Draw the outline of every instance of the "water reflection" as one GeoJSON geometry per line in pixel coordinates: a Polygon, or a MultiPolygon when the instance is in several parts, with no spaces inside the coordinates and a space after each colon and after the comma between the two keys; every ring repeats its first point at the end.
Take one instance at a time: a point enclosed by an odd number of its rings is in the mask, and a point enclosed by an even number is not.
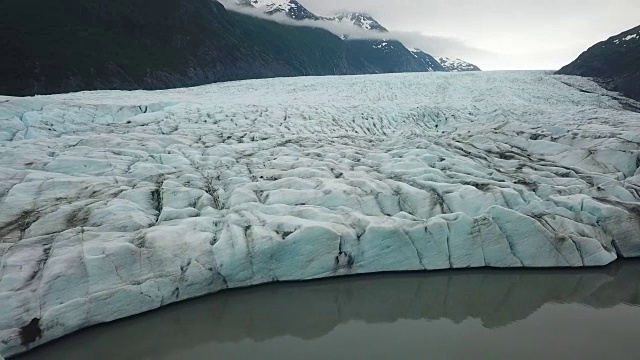
{"type": "MultiPolygon", "coordinates": [[[[382,338],[401,333],[450,331],[454,335],[464,331],[496,331],[517,322],[526,325],[526,319],[538,311],[541,317],[531,320],[531,326],[537,326],[538,332],[554,331],[556,321],[568,322],[561,316],[590,317],[595,309],[612,308],[623,304],[636,306],[640,304],[640,261],[623,261],[602,269],[556,270],[478,270],[376,275],[309,282],[272,285],[226,292],[182,303],[136,317],[83,331],[35,350],[15,359],[66,359],[122,359],[225,358],[224,354],[214,355],[216,349],[227,351],[240,357],[265,355],[265,346],[279,347],[279,358],[294,358],[288,347],[302,352],[316,339],[339,333],[335,328],[343,326],[341,338],[375,325],[394,324],[392,328],[379,327],[382,338]],[[262,343],[264,354],[239,353],[250,348],[246,343],[262,343]],[[580,304],[581,311],[571,307],[550,308],[545,312],[538,310],[546,304],[580,304]],[[469,329],[458,329],[462,325],[469,329]]],[[[371,330],[361,348],[376,339],[375,330],[371,330]]],[[[630,308],[631,314],[640,318],[640,308],[630,308]]],[[[637,334],[640,324],[632,322],[636,327],[628,330],[637,334]]],[[[411,351],[411,344],[403,344],[403,351],[411,351]]],[[[562,330],[578,333],[580,329],[567,328],[562,330]]],[[[602,321],[613,321],[609,315],[602,321]]],[[[367,352],[358,352],[364,359],[367,352]]],[[[319,359],[323,355],[314,350],[319,359]]],[[[412,354],[402,354],[413,359],[412,354]]],[[[577,320],[575,326],[583,326],[577,320]]]]}

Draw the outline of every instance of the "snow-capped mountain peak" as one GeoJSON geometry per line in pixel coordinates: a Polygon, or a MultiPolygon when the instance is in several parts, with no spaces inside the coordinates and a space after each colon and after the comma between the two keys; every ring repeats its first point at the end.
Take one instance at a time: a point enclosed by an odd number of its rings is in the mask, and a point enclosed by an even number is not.
{"type": "Polygon", "coordinates": [[[317,20],[321,19],[307,9],[296,0],[250,0],[252,5],[270,15],[278,13],[282,13],[295,20],[317,20]]]}
{"type": "Polygon", "coordinates": [[[481,71],[481,69],[475,65],[467,62],[463,60],[455,58],[443,57],[439,57],[438,60],[441,65],[448,71],[452,72],[475,71],[481,71]]]}
{"type": "Polygon", "coordinates": [[[290,0],[251,0],[251,2],[255,7],[262,8],[266,8],[270,9],[279,8],[284,10],[288,10],[292,7],[295,7],[294,1],[290,0]]]}
{"type": "Polygon", "coordinates": [[[347,13],[343,13],[337,14],[332,17],[326,19],[342,23],[351,23],[356,26],[366,30],[370,30],[383,32],[387,32],[389,31],[370,15],[365,13],[359,12],[351,12],[347,13]]]}
{"type": "MultiPolygon", "coordinates": [[[[351,26],[364,30],[385,33],[390,32],[369,14],[364,12],[345,12],[336,14],[332,16],[319,16],[311,12],[296,0],[226,0],[241,5],[255,8],[259,11],[269,15],[282,14],[293,20],[312,20],[334,22],[351,26]]],[[[379,52],[384,53],[404,53],[400,57],[405,56],[409,57],[408,63],[420,63],[419,67],[425,71],[481,71],[478,67],[463,60],[444,57],[437,59],[425,52],[419,49],[408,49],[403,45],[389,42],[386,40],[383,39],[379,40],[371,40],[370,45],[379,52]]],[[[350,36],[347,33],[337,34],[342,40],[349,40],[350,36]]]]}
{"type": "Polygon", "coordinates": [[[370,15],[363,12],[349,12],[341,13],[331,16],[319,16],[311,12],[296,0],[222,0],[224,3],[228,1],[242,6],[255,8],[264,13],[271,15],[281,13],[294,20],[318,20],[331,21],[340,23],[351,24],[361,29],[382,32],[387,32],[389,31],[370,15]]]}
{"type": "Polygon", "coordinates": [[[234,3],[241,6],[246,7],[254,7],[252,0],[237,0],[233,1],[225,0],[220,1],[220,2],[226,5],[227,3],[234,4],[234,3]]]}

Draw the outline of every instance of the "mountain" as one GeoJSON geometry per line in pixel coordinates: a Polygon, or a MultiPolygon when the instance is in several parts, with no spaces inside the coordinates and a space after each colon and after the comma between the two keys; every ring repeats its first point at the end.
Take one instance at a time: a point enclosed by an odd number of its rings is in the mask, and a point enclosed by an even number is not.
{"type": "Polygon", "coordinates": [[[347,58],[348,63],[360,68],[366,69],[366,73],[388,73],[445,71],[431,56],[425,53],[418,55],[412,52],[400,42],[395,40],[378,40],[355,39],[344,41],[348,45],[347,58]],[[429,62],[430,58],[434,62],[429,62]]]}
{"type": "Polygon", "coordinates": [[[418,59],[429,71],[449,71],[445,67],[432,56],[418,49],[410,48],[408,50],[412,53],[414,57],[418,59]]]}
{"type": "MultiPolygon", "coordinates": [[[[347,43],[349,48],[348,57],[350,63],[357,63],[373,72],[397,73],[398,72],[421,72],[446,71],[429,55],[420,51],[420,54],[415,53],[399,41],[395,40],[379,39],[354,39],[345,34],[341,36],[347,43]],[[378,70],[383,68],[383,72],[378,70]]],[[[338,14],[331,17],[322,17],[322,20],[352,25],[363,30],[374,32],[387,33],[387,29],[371,16],[365,13],[356,12],[338,14]]]]}
{"type": "Polygon", "coordinates": [[[278,14],[283,14],[292,19],[297,20],[318,20],[352,24],[355,26],[363,29],[384,32],[389,31],[370,15],[362,12],[353,12],[341,13],[331,16],[320,16],[313,13],[296,0],[225,0],[225,1],[243,6],[253,7],[269,15],[278,14]]]}
{"type": "Polygon", "coordinates": [[[43,0],[5,0],[0,7],[0,46],[3,50],[0,63],[0,95],[30,95],[104,89],[157,89],[192,86],[222,81],[273,77],[315,75],[336,75],[416,71],[428,71],[401,43],[393,41],[365,40],[344,40],[324,29],[286,25],[227,10],[219,2],[208,0],[113,0],[106,2],[99,0],[66,0],[62,2],[43,0]],[[34,22],[31,9],[37,9],[48,15],[34,22]]]}
{"type": "Polygon", "coordinates": [[[331,17],[326,17],[322,19],[343,23],[350,23],[356,26],[365,30],[369,30],[383,32],[387,32],[389,31],[371,16],[365,13],[355,12],[349,13],[343,13],[335,15],[331,17]]]}
{"type": "MultiPolygon", "coordinates": [[[[354,39],[345,34],[340,36],[345,41],[347,48],[347,61],[359,69],[366,69],[365,73],[427,72],[438,71],[448,71],[443,67],[432,56],[420,50],[408,48],[399,41],[382,39],[354,39]]],[[[282,13],[295,20],[314,20],[335,22],[345,24],[350,24],[358,28],[374,32],[385,33],[389,31],[370,15],[360,12],[339,13],[333,16],[318,16],[312,13],[297,1],[293,0],[234,0],[239,4],[252,6],[267,14],[275,14],[282,13]]]]}
{"type": "Polygon", "coordinates": [[[445,69],[445,71],[456,72],[478,71],[482,71],[479,67],[475,65],[460,59],[455,58],[443,57],[439,57],[438,61],[445,69]]]}
{"type": "Polygon", "coordinates": [[[640,26],[634,28],[609,38],[596,44],[581,54],[576,60],[562,68],[556,73],[560,74],[583,76],[597,78],[606,87],[636,100],[640,100],[640,26]]]}
{"type": "MultiPolygon", "coordinates": [[[[427,53],[409,51],[401,42],[391,40],[343,39],[324,29],[283,24],[228,10],[219,2],[211,0],[113,0],[106,2],[99,0],[66,0],[62,2],[43,0],[6,0],[0,3],[0,46],[3,50],[0,60],[0,94],[17,96],[105,89],[158,89],[193,86],[223,81],[259,78],[313,75],[341,75],[374,73],[443,71],[427,53]],[[32,9],[37,9],[48,16],[33,22],[32,9]]],[[[313,19],[318,17],[294,1],[243,0],[245,6],[266,7],[273,13],[286,12],[287,16],[302,19],[313,19]]],[[[342,18],[379,31],[376,20],[349,16],[342,18]]]]}
{"type": "MultiPolygon", "coordinates": [[[[460,59],[454,59],[442,57],[437,60],[434,57],[419,49],[411,48],[396,44],[395,48],[403,48],[409,50],[412,55],[417,58],[420,64],[421,71],[449,71],[453,72],[468,71],[482,71],[477,66],[460,59]]],[[[321,17],[322,20],[328,21],[332,21],[340,23],[348,23],[365,30],[381,32],[389,32],[389,30],[383,26],[375,19],[371,15],[360,12],[351,12],[338,14],[331,17],[321,17]]],[[[380,41],[373,46],[380,48],[380,41]]],[[[346,35],[342,38],[349,38],[346,35]]]]}
{"type": "Polygon", "coordinates": [[[314,14],[303,6],[296,0],[238,0],[238,3],[242,5],[248,1],[255,7],[270,15],[281,13],[295,20],[320,20],[320,17],[314,14]]]}
{"type": "MultiPolygon", "coordinates": [[[[382,69],[387,69],[381,72],[401,72],[415,71],[419,72],[448,71],[456,72],[463,71],[481,71],[478,67],[465,61],[458,59],[441,58],[438,60],[421,50],[409,48],[397,41],[390,42],[386,40],[361,40],[353,39],[347,34],[341,34],[341,38],[350,42],[348,46],[352,49],[357,49],[367,54],[359,63],[368,68],[372,64],[376,64],[377,73],[382,69]]],[[[319,16],[311,12],[295,0],[229,0],[241,5],[252,6],[267,14],[273,14],[282,13],[295,20],[314,20],[334,22],[344,24],[350,24],[360,29],[373,32],[386,33],[390,31],[369,14],[362,12],[349,12],[341,13],[331,16],[319,16]]],[[[351,59],[358,58],[355,54],[351,59]]]]}
{"type": "Polygon", "coordinates": [[[288,26],[250,16],[228,11],[218,2],[209,0],[112,0],[106,2],[99,0],[66,0],[62,2],[43,0],[5,0],[0,7],[0,46],[3,50],[0,62],[0,94],[23,95],[51,93],[96,89],[155,89],[191,86],[221,81],[267,77],[363,73],[364,69],[351,67],[345,59],[347,46],[340,38],[329,32],[321,29],[288,26]],[[48,15],[34,22],[31,10],[36,8],[48,15]]]}

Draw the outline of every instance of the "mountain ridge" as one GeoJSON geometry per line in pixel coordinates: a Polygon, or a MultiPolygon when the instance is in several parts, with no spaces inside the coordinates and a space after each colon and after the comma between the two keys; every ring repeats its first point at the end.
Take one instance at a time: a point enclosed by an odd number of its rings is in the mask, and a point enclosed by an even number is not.
{"type": "Polygon", "coordinates": [[[573,75],[597,78],[600,83],[607,88],[618,92],[633,99],[640,101],[640,55],[640,25],[593,45],[585,51],[574,61],[560,69],[556,74],[573,75]]]}
{"type": "MultiPolygon", "coordinates": [[[[262,10],[266,13],[270,15],[282,13],[295,20],[321,20],[321,18],[310,11],[296,0],[248,0],[254,7],[262,10]]],[[[247,0],[239,0],[246,4],[247,0]]]]}
{"type": "MultiPolygon", "coordinates": [[[[380,33],[387,33],[390,31],[369,14],[365,12],[357,11],[343,11],[330,16],[317,15],[309,10],[296,0],[228,0],[240,5],[250,2],[255,9],[262,10],[265,14],[272,15],[278,13],[283,14],[294,20],[305,20],[326,21],[344,24],[350,24],[362,30],[380,33]],[[289,9],[296,9],[294,12],[289,9]]],[[[449,71],[453,72],[470,71],[482,71],[479,67],[466,61],[457,58],[445,57],[440,57],[436,58],[420,49],[413,49],[402,44],[403,47],[411,52],[413,56],[417,58],[424,67],[421,71],[449,71]]],[[[345,40],[350,40],[349,34],[341,34],[341,38],[345,40]]],[[[373,47],[379,47],[381,42],[376,42],[373,47]]],[[[401,47],[396,43],[396,49],[401,47]]],[[[381,41],[388,41],[386,38],[381,41]]],[[[406,51],[401,52],[406,55],[406,51]]]]}
{"type": "Polygon", "coordinates": [[[0,94],[21,96],[105,89],[133,90],[138,89],[152,90],[193,86],[216,82],[260,78],[318,75],[348,75],[374,73],[429,71],[405,49],[394,54],[379,48],[380,40],[344,40],[329,31],[313,27],[287,25],[228,10],[216,0],[139,0],[135,2],[116,0],[105,3],[100,0],[67,0],[63,3],[40,0],[6,0],[0,7],[0,46],[5,50],[0,62],[0,94]],[[32,21],[30,9],[38,8],[49,15],[36,22],[32,21]]]}
{"type": "MultiPolygon", "coordinates": [[[[139,0],[135,2],[113,0],[108,3],[98,0],[67,0],[63,3],[43,0],[6,0],[0,6],[0,45],[4,52],[0,60],[0,94],[21,96],[107,89],[130,90],[140,89],[149,90],[194,86],[225,81],[276,77],[368,74],[383,73],[444,71],[442,66],[434,62],[429,54],[417,56],[396,40],[343,39],[324,29],[284,24],[229,10],[216,0],[139,0]],[[32,21],[30,10],[36,8],[49,14],[36,22],[32,21]]],[[[254,0],[244,0],[245,6],[253,6],[254,0]]]]}

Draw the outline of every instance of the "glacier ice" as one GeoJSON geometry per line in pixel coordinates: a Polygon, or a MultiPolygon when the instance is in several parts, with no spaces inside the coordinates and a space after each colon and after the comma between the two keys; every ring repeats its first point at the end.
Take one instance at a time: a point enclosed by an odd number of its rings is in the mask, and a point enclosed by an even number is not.
{"type": "Polygon", "coordinates": [[[540,72],[492,72],[484,73],[433,73],[254,80],[161,91],[100,91],[25,98],[0,97],[0,309],[0,353],[9,356],[84,327],[148,311],[173,302],[226,289],[276,281],[299,280],[373,272],[478,267],[568,267],[606,265],[619,257],[640,257],[639,165],[640,115],[589,80],[540,72]]]}

